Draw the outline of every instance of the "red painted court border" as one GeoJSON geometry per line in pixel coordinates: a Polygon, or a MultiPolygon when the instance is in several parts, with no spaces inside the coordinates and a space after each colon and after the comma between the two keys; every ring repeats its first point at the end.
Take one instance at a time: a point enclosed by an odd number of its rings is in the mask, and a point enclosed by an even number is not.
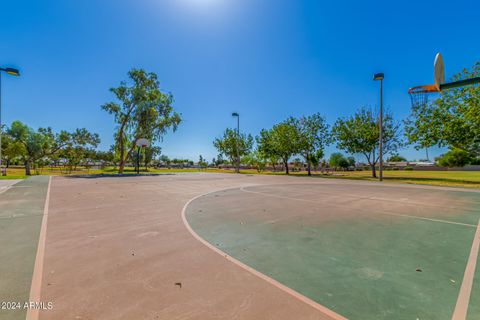
{"type": "MultiPolygon", "coordinates": [[[[52,177],[50,176],[49,178],[46,197],[44,206],[44,210],[38,243],[36,257],[35,262],[30,291],[29,302],[41,302],[41,291],[44,259],[45,247],[47,224],[50,193],[50,189],[52,177]]],[[[39,309],[35,308],[28,308],[26,318],[28,320],[35,320],[39,318],[39,309]]]]}
{"type": "Polygon", "coordinates": [[[234,258],[230,256],[226,253],[220,250],[199,236],[190,226],[186,218],[186,210],[190,203],[199,198],[215,192],[237,189],[240,188],[233,188],[221,189],[212,191],[196,196],[188,201],[184,206],[181,213],[183,222],[188,231],[192,234],[193,237],[212,250],[234,264],[249,272],[281,290],[289,294],[295,298],[307,304],[335,320],[346,320],[348,319],[340,315],[324,306],[323,306],[303,295],[284,285],[262,273],[254,269],[234,258]]]}
{"type": "Polygon", "coordinates": [[[451,320],[462,320],[466,319],[467,315],[470,298],[471,290],[473,285],[475,273],[476,265],[480,244],[480,220],[479,220],[472,244],[470,254],[468,260],[459,294],[453,315],[451,320]]]}

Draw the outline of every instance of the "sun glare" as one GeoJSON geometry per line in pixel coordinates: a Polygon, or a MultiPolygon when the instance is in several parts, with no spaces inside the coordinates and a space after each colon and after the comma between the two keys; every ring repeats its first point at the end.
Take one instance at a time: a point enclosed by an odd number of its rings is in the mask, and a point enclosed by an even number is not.
{"type": "Polygon", "coordinates": [[[226,1],[224,0],[181,0],[181,2],[182,2],[186,5],[198,7],[209,7],[221,5],[226,1]]]}

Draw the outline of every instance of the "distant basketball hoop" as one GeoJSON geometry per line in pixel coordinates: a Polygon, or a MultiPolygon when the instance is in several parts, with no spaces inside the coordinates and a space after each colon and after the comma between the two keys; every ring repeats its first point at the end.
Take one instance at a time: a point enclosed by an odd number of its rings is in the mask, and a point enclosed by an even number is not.
{"type": "Polygon", "coordinates": [[[150,141],[148,139],[142,138],[138,138],[136,142],[136,146],[140,148],[145,147],[149,147],[150,145],[150,141]]]}
{"type": "Polygon", "coordinates": [[[146,148],[150,146],[150,141],[147,139],[143,138],[139,138],[136,142],[136,146],[138,147],[137,154],[137,174],[141,173],[140,172],[140,151],[142,148],[146,148]]]}

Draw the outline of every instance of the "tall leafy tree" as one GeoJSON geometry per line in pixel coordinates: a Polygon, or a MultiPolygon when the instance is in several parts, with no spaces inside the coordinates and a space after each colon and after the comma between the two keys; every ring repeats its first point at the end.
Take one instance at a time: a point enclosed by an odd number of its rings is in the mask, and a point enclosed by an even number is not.
{"type": "Polygon", "coordinates": [[[460,149],[454,148],[445,154],[441,156],[438,158],[438,162],[441,166],[446,167],[462,167],[471,162],[472,159],[470,155],[467,151],[460,149]]]}
{"type": "Polygon", "coordinates": [[[95,160],[103,162],[102,163],[102,167],[103,167],[108,164],[112,164],[116,165],[115,162],[115,154],[113,150],[108,150],[110,151],[96,151],[95,154],[95,160]]]}
{"type": "Polygon", "coordinates": [[[318,167],[321,163],[322,159],[324,156],[324,150],[318,149],[314,154],[310,155],[311,163],[313,166],[314,167],[318,167]]]}
{"type": "MultiPolygon", "coordinates": [[[[405,121],[405,133],[409,143],[414,144],[417,149],[424,148],[436,145],[441,146],[448,146],[454,149],[461,149],[469,152],[472,156],[476,156],[480,155],[480,86],[475,85],[461,87],[445,90],[442,92],[439,98],[430,103],[412,107],[411,114],[409,118],[405,121]]],[[[480,76],[480,61],[475,63],[471,69],[465,69],[460,72],[450,79],[454,81],[480,76]]]]}
{"type": "Polygon", "coordinates": [[[407,160],[406,158],[398,154],[392,154],[388,159],[387,161],[390,162],[406,162],[407,160]]]}
{"type": "MultiPolygon", "coordinates": [[[[341,118],[337,120],[332,129],[332,134],[333,138],[336,142],[338,148],[352,154],[360,154],[364,155],[371,168],[373,177],[376,177],[375,167],[379,160],[379,132],[378,117],[372,111],[365,108],[361,108],[352,116],[348,118],[341,118]]],[[[392,114],[388,111],[384,113],[383,122],[383,151],[384,155],[395,152],[403,145],[400,129],[400,124],[394,121],[392,114]]]]}
{"type": "Polygon", "coordinates": [[[14,141],[11,136],[7,134],[3,134],[2,139],[2,146],[1,144],[2,152],[1,151],[2,159],[2,164],[5,164],[7,169],[13,160],[14,161],[15,161],[20,158],[20,157],[24,152],[23,146],[19,143],[14,141]]]}
{"type": "Polygon", "coordinates": [[[155,157],[161,154],[161,148],[157,146],[152,146],[144,148],[144,163],[146,169],[151,162],[155,159],[155,157]]]}
{"type": "Polygon", "coordinates": [[[202,155],[200,155],[199,158],[198,164],[202,169],[206,169],[208,165],[208,163],[202,155]]]}
{"type": "Polygon", "coordinates": [[[299,153],[306,159],[308,175],[311,176],[311,167],[317,152],[323,153],[324,148],[327,144],[329,139],[329,127],[324,118],[318,113],[298,119],[291,118],[290,120],[296,127],[298,131],[299,139],[297,142],[299,143],[299,153]]]}
{"type": "Polygon", "coordinates": [[[332,153],[329,159],[329,163],[330,167],[335,168],[335,171],[338,167],[339,168],[345,169],[348,168],[350,164],[349,161],[343,154],[336,152],[337,153],[332,153]]]}
{"type": "Polygon", "coordinates": [[[76,129],[73,133],[69,134],[69,138],[66,142],[64,146],[59,150],[59,157],[65,159],[70,172],[76,168],[80,164],[85,161],[87,157],[91,157],[94,156],[92,150],[97,147],[100,142],[99,134],[89,132],[87,129],[83,128],[81,129],[76,129]]]}
{"type": "Polygon", "coordinates": [[[215,162],[215,165],[218,166],[225,163],[225,159],[224,161],[222,154],[218,154],[215,162]]]}
{"type": "Polygon", "coordinates": [[[263,129],[257,139],[258,149],[262,154],[266,155],[270,158],[280,158],[284,165],[286,174],[289,174],[289,170],[288,161],[292,156],[301,152],[302,150],[300,142],[302,138],[298,129],[291,119],[287,119],[287,120],[274,126],[272,129],[268,130],[263,129]]]}
{"type": "MultiPolygon", "coordinates": [[[[14,121],[9,129],[7,130],[7,134],[12,138],[13,142],[21,146],[19,150],[20,154],[25,166],[26,175],[31,175],[31,167],[34,166],[44,158],[56,155],[61,150],[71,144],[75,138],[75,134],[70,133],[66,131],[62,131],[58,133],[54,133],[51,128],[40,128],[36,131],[19,121],[14,121]]],[[[81,131],[86,129],[78,129],[81,131]]]]}
{"type": "Polygon", "coordinates": [[[175,132],[181,121],[181,116],[173,108],[173,95],[161,92],[157,75],[151,72],[149,73],[142,69],[133,69],[128,73],[131,83],[121,82],[120,87],[109,89],[117,98],[118,102],[110,102],[102,106],[102,109],[113,115],[117,125],[117,129],[115,133],[116,145],[119,156],[119,172],[123,173],[126,161],[134,149],[136,141],[140,138],[144,138],[148,139],[153,143],[162,139],[165,134],[171,129],[175,132]]]}
{"type": "Polygon", "coordinates": [[[257,150],[251,152],[242,158],[242,163],[250,167],[254,167],[259,172],[264,171],[267,163],[267,159],[257,150]]]}
{"type": "Polygon", "coordinates": [[[240,133],[239,137],[236,130],[229,128],[227,128],[221,137],[214,140],[213,144],[219,153],[219,159],[223,156],[227,157],[231,163],[235,163],[237,156],[237,135],[238,137],[238,153],[240,158],[248,154],[251,150],[253,146],[253,137],[249,134],[240,133]]]}

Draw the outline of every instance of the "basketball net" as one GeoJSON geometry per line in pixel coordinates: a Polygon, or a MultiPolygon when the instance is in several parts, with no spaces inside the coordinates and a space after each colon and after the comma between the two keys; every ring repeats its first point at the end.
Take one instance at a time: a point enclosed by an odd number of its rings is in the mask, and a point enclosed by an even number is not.
{"type": "Polygon", "coordinates": [[[410,96],[411,100],[412,107],[417,107],[424,106],[428,104],[429,96],[433,93],[439,92],[439,89],[433,84],[429,85],[427,85],[417,86],[409,89],[408,92],[410,96]]]}

